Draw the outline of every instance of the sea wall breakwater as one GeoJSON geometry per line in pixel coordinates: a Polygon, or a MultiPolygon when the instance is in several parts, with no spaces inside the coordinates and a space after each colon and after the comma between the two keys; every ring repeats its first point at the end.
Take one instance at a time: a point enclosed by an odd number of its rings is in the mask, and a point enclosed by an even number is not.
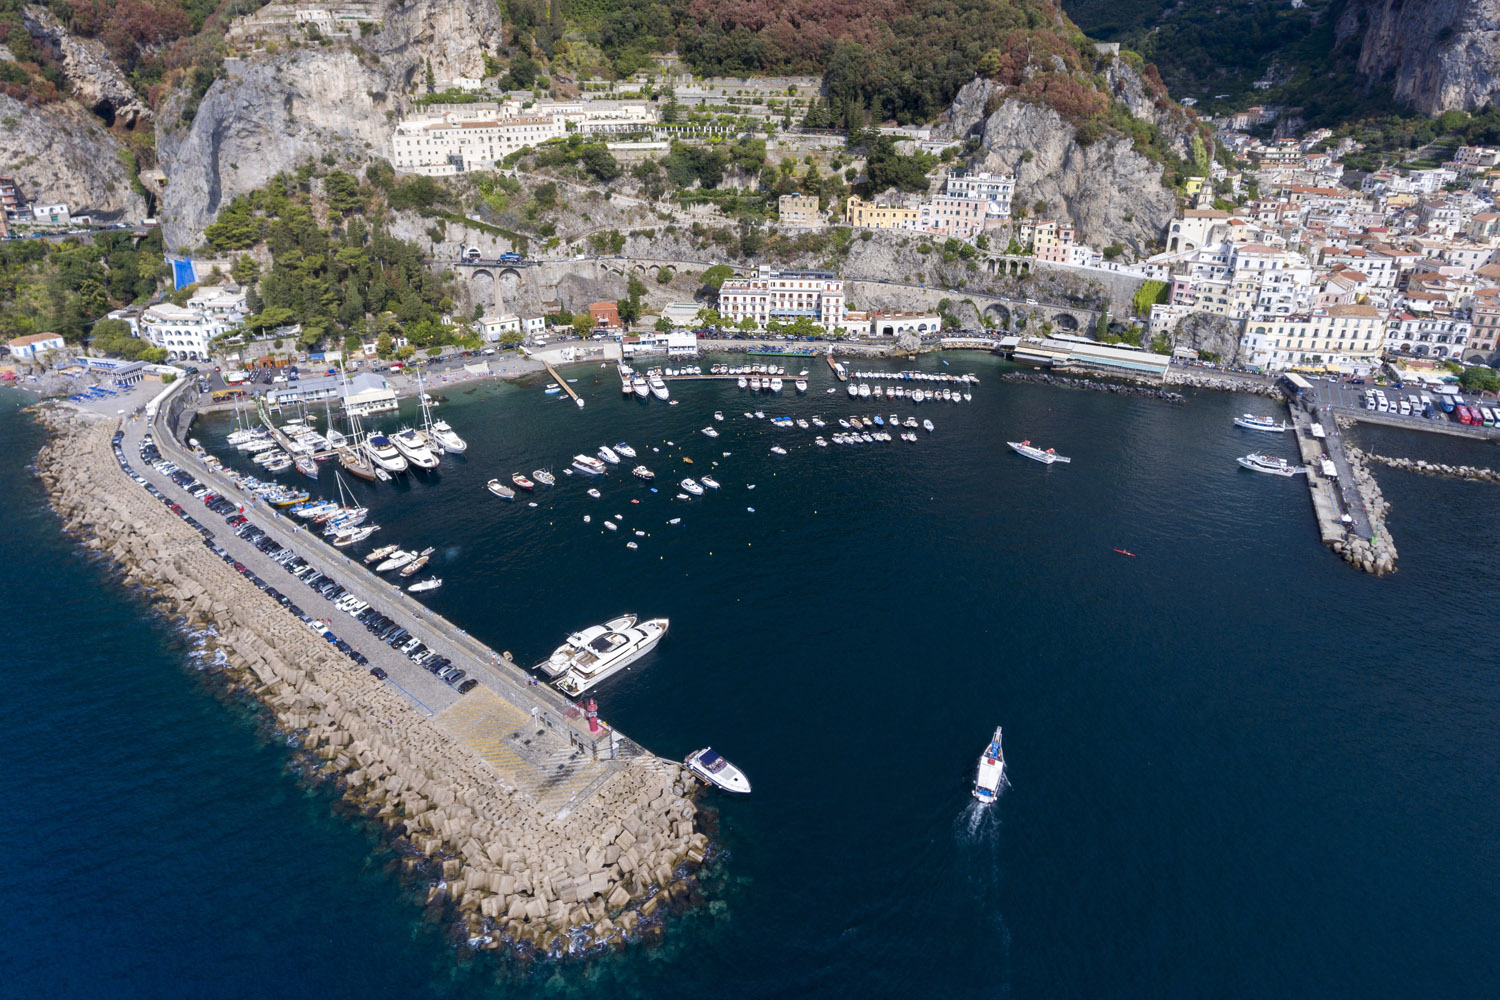
{"type": "Polygon", "coordinates": [[[307,751],[324,761],[319,770],[350,804],[382,825],[413,864],[428,863],[442,872],[431,881],[427,901],[452,913],[455,929],[475,947],[515,946],[525,954],[559,955],[617,943],[658,927],[663,904],[695,897],[694,873],[708,848],[707,836],[695,831],[691,781],[678,765],[646,755],[623,762],[597,790],[564,815],[549,814],[503,782],[489,764],[387,686],[353,664],[209,549],[201,535],[125,474],[110,445],[117,421],[47,404],[32,411],[51,433],[34,466],[67,533],[117,566],[126,583],[145,588],[158,603],[196,629],[213,628],[228,682],[259,700],[307,751]]]}
{"type": "Polygon", "coordinates": [[[1057,387],[1105,392],[1121,395],[1139,396],[1179,404],[1185,401],[1184,396],[1146,383],[1132,384],[1117,382],[1103,382],[1092,379],[1023,372],[1007,372],[1001,376],[1002,381],[1047,385],[1057,387]]]}

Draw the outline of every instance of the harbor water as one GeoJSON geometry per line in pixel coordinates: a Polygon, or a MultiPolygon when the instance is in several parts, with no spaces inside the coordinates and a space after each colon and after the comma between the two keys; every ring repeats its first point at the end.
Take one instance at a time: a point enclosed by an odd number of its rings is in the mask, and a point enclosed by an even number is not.
{"type": "MultiPolygon", "coordinates": [[[[1242,471],[1233,459],[1254,449],[1295,458],[1294,441],[1233,428],[1234,414],[1277,412],[1269,400],[1191,392],[1185,404],[1002,382],[1003,364],[980,354],[921,360],[924,371],[980,375],[968,404],[850,399],[815,358],[808,393],[752,394],[727,383],[673,383],[675,405],[622,397],[613,368],[566,367],[585,409],[533,381],[431,386],[469,452],[396,484],[349,484],[383,529],[362,546],[436,547],[431,569],[445,584],[421,599],[521,664],[540,661],[568,632],[627,611],[672,619],[658,650],[595,691],[603,717],[668,758],[711,743],[750,776],[750,797],[708,796],[718,851],[705,874],[705,906],[668,919],[661,940],[559,963],[471,954],[420,907],[426,891],[362,821],[341,814],[251,705],[223,696],[191,644],[61,535],[24,468],[41,440],[11,394],[1,414],[10,487],[0,498],[17,547],[0,580],[7,648],[3,949],[13,995],[174,995],[754,997],[1484,996],[1499,974],[1500,682],[1495,671],[1496,487],[1377,469],[1402,562],[1389,579],[1356,573],[1319,545],[1304,482],[1242,471]],[[896,413],[935,423],[914,442],[815,447],[844,416],[896,413]],[[1002,724],[1010,785],[996,805],[981,809],[969,794],[976,758],[1002,724]],[[624,439],[640,453],[600,478],[562,474],[573,456],[624,439]],[[549,467],[559,482],[507,503],[488,494],[485,481],[549,467]],[[1016,456],[1004,442],[1025,439],[1073,458],[1047,467],[1016,456]],[[709,473],[722,487],[679,502],[677,479],[709,473]],[[770,426],[781,414],[825,419],[823,431],[770,426]],[[657,472],[656,493],[628,472],[639,461],[657,472]]],[[[1500,466],[1485,445],[1363,428],[1354,437],[1383,453],[1500,466]]],[[[193,432],[227,459],[228,416],[215,416],[193,432]]],[[[329,465],[316,492],[337,495],[329,465]]]]}

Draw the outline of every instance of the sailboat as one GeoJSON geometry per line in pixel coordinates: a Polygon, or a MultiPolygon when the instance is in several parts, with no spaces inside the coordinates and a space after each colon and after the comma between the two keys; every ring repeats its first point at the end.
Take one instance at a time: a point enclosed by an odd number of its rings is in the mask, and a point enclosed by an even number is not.
{"type": "Polygon", "coordinates": [[[435,444],[443,451],[450,454],[461,454],[467,450],[467,442],[457,434],[445,420],[439,420],[435,422],[431,419],[430,398],[422,389],[422,377],[419,370],[418,377],[418,389],[423,417],[423,426],[424,434],[430,444],[435,444]]]}
{"type": "Polygon", "coordinates": [[[330,428],[328,436],[332,445],[335,433],[343,442],[335,447],[339,464],[353,475],[367,481],[374,481],[377,477],[377,469],[371,460],[369,452],[364,443],[361,425],[356,415],[350,415],[351,437],[346,437],[330,428]]]}

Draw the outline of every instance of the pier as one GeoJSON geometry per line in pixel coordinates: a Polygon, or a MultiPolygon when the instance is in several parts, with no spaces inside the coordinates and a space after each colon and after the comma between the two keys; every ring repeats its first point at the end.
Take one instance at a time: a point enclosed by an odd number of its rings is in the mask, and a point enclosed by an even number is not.
{"type": "Polygon", "coordinates": [[[1354,566],[1380,576],[1395,570],[1396,551],[1384,529],[1384,513],[1388,509],[1372,476],[1345,448],[1342,433],[1331,413],[1321,413],[1306,400],[1294,399],[1287,404],[1305,470],[1307,483],[1322,542],[1354,566]]]}
{"type": "Polygon", "coordinates": [[[563,376],[559,374],[550,362],[543,361],[545,369],[554,380],[581,409],[584,405],[584,402],[563,376]]]}

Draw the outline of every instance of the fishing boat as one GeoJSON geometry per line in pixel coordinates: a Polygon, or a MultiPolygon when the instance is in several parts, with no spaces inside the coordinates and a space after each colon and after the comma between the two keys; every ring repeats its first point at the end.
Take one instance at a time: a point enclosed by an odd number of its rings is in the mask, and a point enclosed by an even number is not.
{"type": "Polygon", "coordinates": [[[1278,423],[1274,418],[1245,413],[1233,420],[1234,425],[1246,429],[1267,432],[1280,433],[1292,429],[1290,424],[1285,422],[1278,423]]]}
{"type": "Polygon", "coordinates": [[[395,544],[391,544],[375,549],[364,557],[364,562],[368,564],[380,561],[387,557],[400,547],[395,544]]]}
{"type": "Polygon", "coordinates": [[[409,592],[415,593],[429,591],[441,587],[443,582],[441,578],[431,578],[411,585],[407,588],[409,592]]]}
{"type": "Polygon", "coordinates": [[[414,575],[427,565],[431,556],[435,550],[431,546],[425,549],[414,559],[405,566],[400,568],[399,574],[403,577],[409,577],[414,575]]]}
{"type": "Polygon", "coordinates": [[[622,441],[617,443],[613,446],[613,450],[621,456],[627,458],[633,458],[637,457],[637,452],[633,447],[622,441]]]}
{"type": "Polygon", "coordinates": [[[543,469],[533,470],[532,479],[536,482],[549,487],[555,485],[555,477],[548,471],[543,469]]]}
{"type": "Polygon", "coordinates": [[[490,492],[499,497],[506,500],[513,500],[516,495],[515,491],[497,479],[492,479],[487,482],[487,487],[490,492]]]}
{"type": "Polygon", "coordinates": [[[375,571],[382,573],[402,567],[417,557],[417,552],[412,550],[398,550],[375,566],[375,571]]]}
{"type": "Polygon", "coordinates": [[[408,427],[398,431],[390,437],[390,441],[410,464],[420,469],[429,470],[437,468],[440,462],[438,456],[432,452],[426,439],[419,431],[408,427]]]}
{"type": "Polygon", "coordinates": [[[616,452],[607,446],[600,446],[597,453],[599,456],[611,465],[616,465],[620,463],[620,457],[616,452]]]}
{"type": "Polygon", "coordinates": [[[708,475],[703,475],[698,478],[701,485],[712,489],[720,489],[720,483],[715,479],[708,475]]]}
{"type": "Polygon", "coordinates": [[[1273,457],[1258,453],[1253,453],[1236,459],[1239,465],[1252,471],[1286,477],[1290,477],[1306,471],[1304,467],[1294,466],[1285,459],[1278,457],[1273,457]]]}
{"type": "Polygon", "coordinates": [[[685,760],[686,767],[695,777],[722,790],[734,793],[747,794],[751,791],[751,785],[743,772],[709,746],[690,753],[685,760]]]}
{"type": "Polygon", "coordinates": [[[589,455],[578,454],[573,457],[573,467],[579,471],[591,475],[602,475],[606,470],[606,465],[600,460],[589,455]]]}
{"type": "Polygon", "coordinates": [[[649,481],[655,479],[655,474],[650,469],[643,465],[637,465],[632,471],[633,475],[642,480],[649,481]]]}
{"type": "Polygon", "coordinates": [[[545,661],[537,666],[537,670],[555,679],[554,686],[568,695],[577,696],[624,669],[655,648],[668,629],[669,619],[661,618],[641,622],[633,615],[626,615],[574,633],[545,661]]]}
{"type": "Polygon", "coordinates": [[[701,496],[704,492],[704,487],[692,478],[684,478],[679,484],[684,491],[694,496],[701,496]]]}
{"type": "Polygon", "coordinates": [[[535,484],[523,474],[518,472],[512,475],[512,482],[519,488],[529,491],[533,490],[535,484]]]}
{"type": "Polygon", "coordinates": [[[1005,779],[1005,766],[1002,747],[1002,727],[997,727],[989,744],[979,759],[977,774],[972,793],[977,800],[983,804],[993,803],[998,797],[1000,788],[1005,779]]]}
{"type": "Polygon", "coordinates": [[[1056,454],[1054,449],[1049,448],[1045,450],[1034,446],[1028,440],[1020,442],[1007,442],[1008,446],[1021,455],[1035,461],[1050,465],[1058,462],[1065,463],[1070,463],[1072,459],[1056,454]]]}
{"type": "Polygon", "coordinates": [[[371,433],[364,443],[366,452],[375,465],[390,472],[401,473],[407,471],[409,464],[407,460],[397,449],[386,435],[379,433],[371,433]]]}

